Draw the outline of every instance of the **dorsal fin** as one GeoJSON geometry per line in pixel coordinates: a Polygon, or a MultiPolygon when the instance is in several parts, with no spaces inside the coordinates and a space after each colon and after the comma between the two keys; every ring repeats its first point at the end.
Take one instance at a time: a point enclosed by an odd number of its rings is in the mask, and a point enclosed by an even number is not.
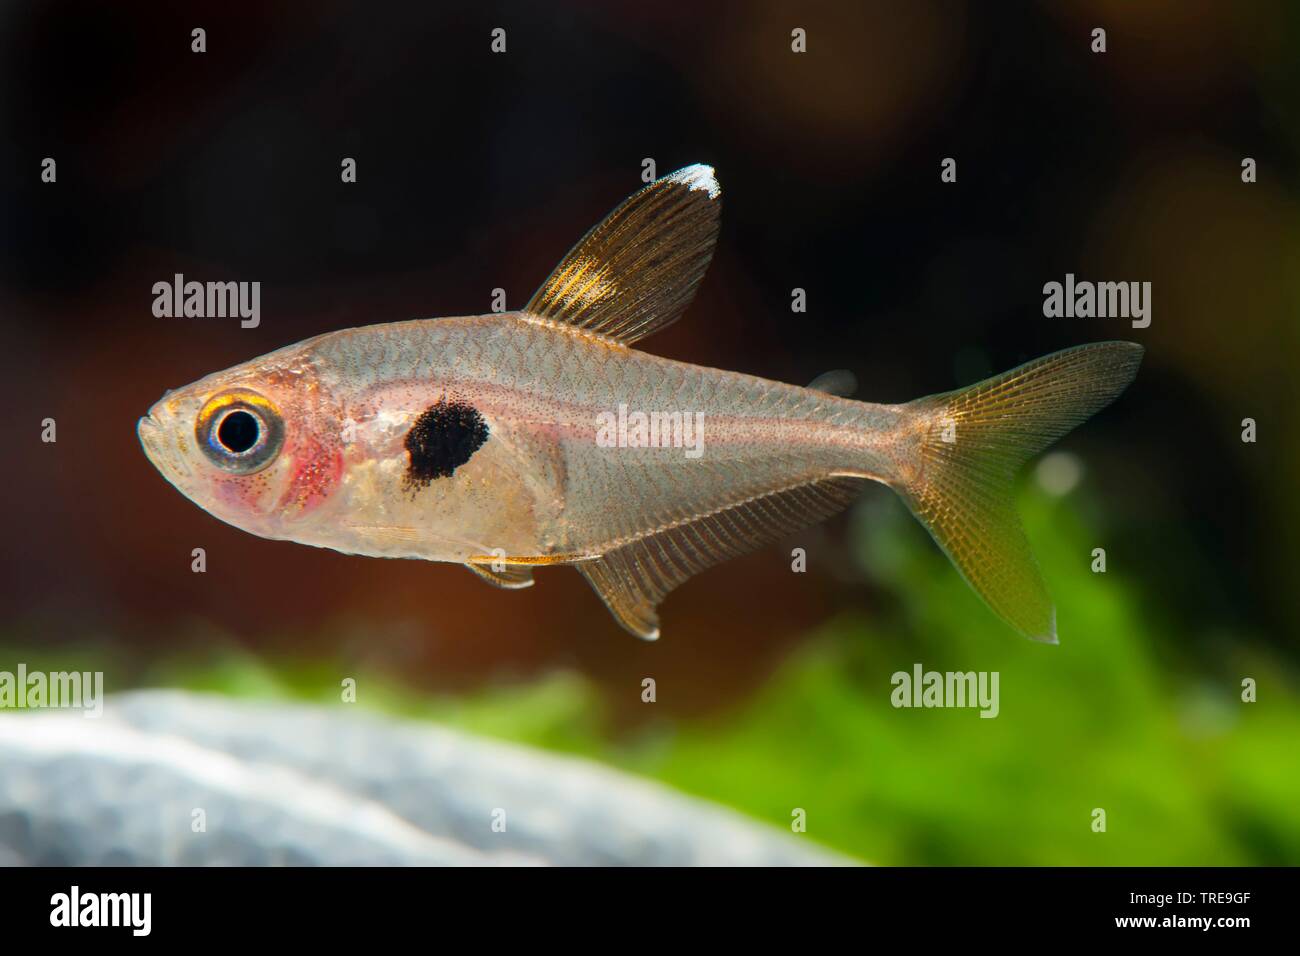
{"type": "Polygon", "coordinates": [[[692,165],[653,182],[628,198],[579,241],[525,306],[524,315],[564,323],[629,344],[677,320],[688,306],[711,260],[718,233],[721,191],[710,166],[692,165]]]}
{"type": "Polygon", "coordinates": [[[746,553],[801,528],[820,522],[849,504],[856,497],[866,479],[839,476],[809,483],[764,495],[632,541],[604,554],[601,558],[576,565],[623,627],[642,638],[653,640],[659,636],[656,606],[668,593],[695,574],[725,560],[746,553]]]}
{"type": "Polygon", "coordinates": [[[818,376],[806,386],[808,389],[835,396],[849,398],[856,392],[858,385],[856,377],[849,369],[838,369],[825,372],[818,376]]]}

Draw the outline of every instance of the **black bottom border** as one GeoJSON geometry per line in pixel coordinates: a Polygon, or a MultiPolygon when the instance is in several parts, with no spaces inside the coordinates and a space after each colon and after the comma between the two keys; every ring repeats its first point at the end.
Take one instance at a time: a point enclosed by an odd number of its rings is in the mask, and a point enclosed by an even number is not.
{"type": "Polygon", "coordinates": [[[29,937],[142,938],[210,943],[284,941],[335,943],[350,939],[372,943],[399,934],[456,932],[494,941],[515,931],[535,942],[539,934],[662,933],[676,923],[696,936],[766,937],[782,923],[795,935],[920,933],[916,940],[1042,940],[1042,934],[1232,941],[1242,933],[1280,934],[1292,925],[1297,871],[1285,868],[1019,869],[983,868],[851,868],[816,870],[496,869],[408,869],[34,868],[0,870],[0,931],[10,944],[29,937]],[[100,894],[148,894],[148,937],[141,935],[144,897],[106,899],[100,894]],[[113,915],[128,925],[87,927],[70,923],[113,915]],[[75,885],[78,914],[72,918],[75,885]]]}

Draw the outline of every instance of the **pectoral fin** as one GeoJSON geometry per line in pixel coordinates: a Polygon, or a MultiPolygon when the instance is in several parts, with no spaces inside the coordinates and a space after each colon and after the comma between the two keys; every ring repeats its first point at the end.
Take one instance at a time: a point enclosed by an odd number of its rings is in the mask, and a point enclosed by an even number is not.
{"type": "Polygon", "coordinates": [[[498,565],[499,570],[493,568],[492,563],[479,563],[467,562],[465,566],[487,582],[505,589],[520,589],[530,587],[534,584],[534,580],[531,568],[525,566],[509,565],[498,565]]]}

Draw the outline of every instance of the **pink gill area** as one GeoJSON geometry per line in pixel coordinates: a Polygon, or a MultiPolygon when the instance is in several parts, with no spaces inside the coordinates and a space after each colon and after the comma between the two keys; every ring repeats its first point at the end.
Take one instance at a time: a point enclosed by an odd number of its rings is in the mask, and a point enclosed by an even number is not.
{"type": "Polygon", "coordinates": [[[343,469],[343,456],[337,446],[326,446],[313,438],[308,438],[293,450],[294,458],[298,465],[285,491],[277,505],[277,510],[301,516],[311,511],[325,500],[338,481],[343,469]]]}

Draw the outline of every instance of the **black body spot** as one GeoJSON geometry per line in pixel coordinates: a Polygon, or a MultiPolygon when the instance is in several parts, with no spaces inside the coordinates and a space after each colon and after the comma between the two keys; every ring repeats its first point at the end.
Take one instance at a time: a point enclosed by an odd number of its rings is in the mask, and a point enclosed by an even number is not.
{"type": "Polygon", "coordinates": [[[461,402],[438,402],[421,413],[406,435],[404,445],[409,454],[409,463],[404,484],[413,491],[426,486],[435,479],[451,476],[457,468],[469,460],[476,450],[485,443],[489,435],[489,429],[481,414],[472,406],[461,402]]]}

